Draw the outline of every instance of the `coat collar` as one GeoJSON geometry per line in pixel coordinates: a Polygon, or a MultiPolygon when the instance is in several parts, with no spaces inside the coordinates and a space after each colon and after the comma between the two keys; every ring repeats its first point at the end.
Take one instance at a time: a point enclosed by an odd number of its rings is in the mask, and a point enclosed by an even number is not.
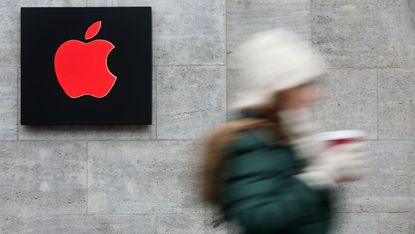
{"type": "Polygon", "coordinates": [[[263,118],[267,117],[269,111],[257,109],[241,109],[231,114],[231,115],[230,119],[232,120],[246,118],[263,118]]]}

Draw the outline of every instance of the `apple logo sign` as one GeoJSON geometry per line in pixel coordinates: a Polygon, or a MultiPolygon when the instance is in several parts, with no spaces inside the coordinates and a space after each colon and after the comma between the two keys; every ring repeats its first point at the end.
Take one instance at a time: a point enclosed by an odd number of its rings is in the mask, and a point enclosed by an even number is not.
{"type": "Polygon", "coordinates": [[[20,102],[20,124],[29,126],[50,125],[151,125],[153,121],[154,108],[153,104],[155,79],[153,75],[152,48],[152,7],[141,6],[139,7],[21,7],[21,43],[20,102]]]}
{"type": "MultiPolygon", "coordinates": [[[[107,59],[109,54],[115,47],[112,43],[106,40],[100,39],[85,43],[77,40],[69,40],[65,42],[57,49],[54,60],[54,66],[57,79],[64,92],[71,98],[78,98],[85,95],[89,95],[98,98],[103,98],[109,93],[115,83],[117,77],[110,72],[107,63],[107,59]]],[[[85,40],[89,40],[95,37],[101,28],[102,22],[98,21],[90,25],[85,34],[85,40]]]]}

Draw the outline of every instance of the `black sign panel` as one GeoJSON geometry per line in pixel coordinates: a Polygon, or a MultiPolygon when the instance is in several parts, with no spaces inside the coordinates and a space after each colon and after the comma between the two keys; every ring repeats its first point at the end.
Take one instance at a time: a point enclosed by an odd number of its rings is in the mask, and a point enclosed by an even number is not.
{"type": "Polygon", "coordinates": [[[30,125],[136,124],[144,125],[152,123],[152,50],[151,7],[101,7],[99,8],[21,8],[21,125],[30,125]]]}

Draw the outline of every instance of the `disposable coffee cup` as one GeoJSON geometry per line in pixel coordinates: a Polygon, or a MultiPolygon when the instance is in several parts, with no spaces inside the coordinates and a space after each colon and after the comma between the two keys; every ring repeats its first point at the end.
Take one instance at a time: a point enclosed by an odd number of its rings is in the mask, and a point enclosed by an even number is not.
{"type": "MultiPolygon", "coordinates": [[[[331,147],[337,145],[350,143],[357,142],[361,141],[365,139],[367,135],[364,131],[358,130],[341,130],[343,131],[338,131],[324,132],[317,135],[317,138],[322,141],[326,143],[326,147],[330,148],[331,147]]],[[[348,176],[336,181],[336,183],[345,182],[351,182],[359,180],[363,177],[361,176],[348,176]]]]}
{"type": "Polygon", "coordinates": [[[330,147],[336,145],[349,143],[361,141],[365,139],[367,135],[364,131],[358,130],[342,130],[340,131],[334,131],[319,133],[316,137],[321,141],[326,142],[328,147],[330,147]]]}

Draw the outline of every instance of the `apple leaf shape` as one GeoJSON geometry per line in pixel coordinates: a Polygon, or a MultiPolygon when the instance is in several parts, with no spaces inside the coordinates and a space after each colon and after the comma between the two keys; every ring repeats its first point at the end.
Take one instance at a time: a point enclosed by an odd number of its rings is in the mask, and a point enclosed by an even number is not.
{"type": "Polygon", "coordinates": [[[85,34],[85,39],[87,40],[92,38],[97,35],[101,27],[101,21],[98,21],[96,22],[91,25],[90,25],[85,34]]]}

